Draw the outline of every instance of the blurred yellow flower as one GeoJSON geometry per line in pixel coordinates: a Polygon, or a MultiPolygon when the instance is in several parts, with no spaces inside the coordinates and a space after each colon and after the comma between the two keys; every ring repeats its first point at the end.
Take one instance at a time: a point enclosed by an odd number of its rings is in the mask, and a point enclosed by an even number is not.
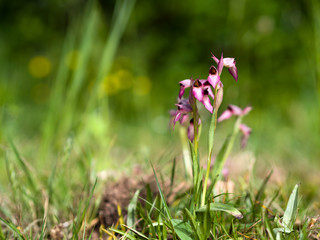
{"type": "Polygon", "coordinates": [[[28,68],[30,75],[36,78],[43,78],[47,76],[48,76],[51,71],[51,64],[50,60],[42,56],[35,56],[37,57],[33,57],[29,62],[28,68]]]}
{"type": "Polygon", "coordinates": [[[150,80],[147,76],[140,76],[136,78],[135,79],[134,83],[135,83],[133,90],[134,94],[141,96],[143,96],[149,94],[151,90],[152,84],[150,80]]]}
{"type": "Polygon", "coordinates": [[[113,95],[117,94],[121,87],[120,85],[121,85],[119,77],[115,74],[111,74],[111,75],[106,76],[103,81],[102,88],[104,93],[108,95],[113,95]]]}
{"type": "Polygon", "coordinates": [[[116,72],[116,76],[118,77],[118,81],[120,82],[120,86],[119,86],[121,90],[123,90],[128,89],[132,87],[133,81],[132,73],[130,71],[122,69],[116,72]]]}
{"type": "Polygon", "coordinates": [[[132,73],[131,72],[127,70],[122,69],[112,74],[106,76],[103,80],[102,86],[101,89],[104,94],[109,95],[114,95],[118,93],[119,91],[128,89],[132,87],[133,81],[132,73]]]}

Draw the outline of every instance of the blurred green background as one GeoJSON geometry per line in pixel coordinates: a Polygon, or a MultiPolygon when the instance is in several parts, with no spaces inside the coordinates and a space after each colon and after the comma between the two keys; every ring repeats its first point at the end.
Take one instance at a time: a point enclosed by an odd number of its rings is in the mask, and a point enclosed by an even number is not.
{"type": "MultiPolygon", "coordinates": [[[[177,130],[172,132],[169,127],[169,110],[173,108],[179,91],[178,81],[192,77],[207,78],[209,67],[214,64],[210,52],[220,56],[222,51],[225,57],[236,57],[239,79],[237,84],[225,69],[223,75],[225,93],[222,111],[229,104],[253,106],[253,111],[244,120],[253,130],[247,149],[256,155],[258,165],[267,166],[278,163],[301,172],[319,166],[320,148],[319,130],[320,120],[319,102],[320,84],[320,5],[318,0],[271,0],[262,2],[251,0],[202,1],[152,1],[148,0],[126,1],[106,1],[90,2],[78,0],[30,1],[1,1],[0,6],[0,138],[3,153],[8,152],[8,139],[12,139],[23,156],[37,169],[44,172],[52,166],[52,161],[71,140],[76,143],[76,156],[87,155],[95,159],[95,169],[100,170],[119,167],[119,163],[129,164],[140,163],[150,158],[158,162],[164,156],[172,157],[181,153],[177,130]]],[[[219,137],[229,131],[230,123],[222,123],[219,137]]],[[[202,110],[204,119],[208,119],[208,113],[202,110]]]]}

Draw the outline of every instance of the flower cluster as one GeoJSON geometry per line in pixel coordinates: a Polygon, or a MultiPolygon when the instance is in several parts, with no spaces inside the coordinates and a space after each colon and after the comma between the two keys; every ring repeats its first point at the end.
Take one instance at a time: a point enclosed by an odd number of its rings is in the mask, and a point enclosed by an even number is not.
{"type": "MultiPolygon", "coordinates": [[[[220,78],[222,71],[224,67],[228,68],[229,72],[236,81],[238,80],[238,72],[236,66],[235,58],[223,58],[223,53],[219,59],[212,54],[212,59],[217,63],[217,67],[213,66],[210,67],[207,79],[186,79],[179,82],[180,86],[180,89],[178,97],[177,110],[173,110],[169,113],[171,114],[173,127],[179,121],[181,125],[186,125],[189,120],[188,131],[188,137],[192,142],[194,139],[195,127],[194,119],[198,119],[197,125],[199,126],[201,122],[199,117],[194,116],[199,116],[196,103],[198,101],[203,104],[206,109],[212,114],[214,110],[217,112],[223,98],[223,85],[220,78]],[[186,88],[190,88],[189,94],[188,98],[183,98],[186,88]]],[[[248,113],[252,107],[248,107],[243,110],[231,104],[228,109],[222,114],[218,120],[219,122],[229,118],[233,115],[242,116],[248,113]]],[[[239,128],[243,132],[244,136],[242,142],[243,147],[251,131],[247,126],[241,124],[239,128]]]]}

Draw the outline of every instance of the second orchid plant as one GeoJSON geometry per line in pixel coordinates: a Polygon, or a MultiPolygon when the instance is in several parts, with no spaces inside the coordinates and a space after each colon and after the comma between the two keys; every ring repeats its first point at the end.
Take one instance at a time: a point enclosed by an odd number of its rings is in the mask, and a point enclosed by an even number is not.
{"type": "Polygon", "coordinates": [[[214,185],[221,172],[227,158],[230,153],[236,137],[239,130],[242,134],[241,145],[244,147],[251,132],[249,127],[242,123],[242,118],[251,111],[251,107],[246,107],[242,109],[234,105],[230,105],[218,118],[217,114],[220,106],[223,100],[223,84],[221,79],[221,75],[224,67],[228,68],[229,72],[236,81],[238,80],[238,73],[235,60],[234,58],[223,58],[222,53],[220,59],[212,54],[212,59],[216,62],[217,67],[211,65],[207,79],[187,79],[180,82],[180,89],[178,98],[177,109],[170,112],[172,119],[173,126],[178,122],[182,125],[187,127],[187,135],[190,141],[190,148],[192,164],[192,171],[194,190],[194,199],[197,204],[195,207],[204,206],[205,203],[208,180],[210,175],[214,185]],[[198,147],[201,125],[201,119],[198,110],[197,102],[200,102],[212,115],[208,133],[208,152],[207,167],[204,175],[204,171],[200,168],[198,147]],[[225,121],[233,116],[237,117],[232,133],[226,140],[217,156],[212,169],[211,164],[214,142],[214,138],[217,122],[225,121]],[[190,88],[188,96],[184,98],[186,88],[190,88]]]}

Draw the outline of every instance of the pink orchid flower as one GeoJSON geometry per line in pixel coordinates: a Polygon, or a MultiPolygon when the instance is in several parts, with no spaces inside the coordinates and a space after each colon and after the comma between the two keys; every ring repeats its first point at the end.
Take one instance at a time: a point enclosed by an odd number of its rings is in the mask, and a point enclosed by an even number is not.
{"type": "Polygon", "coordinates": [[[212,113],[213,111],[213,107],[210,101],[209,95],[210,96],[214,99],[214,95],[211,89],[210,84],[207,80],[201,80],[197,79],[194,83],[192,88],[192,92],[195,98],[205,106],[208,111],[212,113]]]}
{"type": "Polygon", "coordinates": [[[179,82],[180,86],[179,97],[180,100],[184,94],[186,88],[189,88],[191,85],[191,81],[190,79],[186,79],[184,80],[179,82]]]}
{"type": "Polygon", "coordinates": [[[188,100],[183,98],[179,100],[178,104],[174,104],[178,107],[178,110],[174,111],[171,112],[174,118],[173,121],[173,126],[175,126],[175,123],[178,121],[180,121],[180,124],[182,124],[186,121],[188,117],[188,113],[190,113],[192,112],[192,108],[188,100]]]}
{"type": "Polygon", "coordinates": [[[189,79],[185,79],[187,80],[179,81],[180,85],[179,98],[181,98],[182,97],[184,93],[186,88],[192,87],[192,93],[196,99],[204,105],[208,111],[213,112],[213,107],[210,100],[209,96],[213,99],[214,99],[214,95],[211,88],[211,85],[208,80],[200,80],[198,79],[193,82],[193,87],[191,84],[192,81],[189,79]]]}
{"type": "MultiPolygon", "coordinates": [[[[240,107],[233,105],[229,105],[227,110],[222,113],[218,119],[218,122],[228,119],[234,115],[237,116],[243,116],[248,114],[252,109],[252,107],[248,106],[243,109],[240,108],[240,107]]],[[[247,142],[248,139],[251,133],[251,128],[244,124],[240,124],[239,127],[239,128],[242,133],[241,143],[241,147],[244,148],[246,146],[247,142]]]]}
{"type": "Polygon", "coordinates": [[[213,88],[216,88],[217,84],[220,87],[221,84],[219,72],[214,66],[211,66],[209,70],[209,75],[207,79],[209,83],[210,83],[213,88]]]}
{"type": "Polygon", "coordinates": [[[236,65],[236,62],[234,58],[223,58],[223,54],[221,54],[221,58],[220,60],[212,54],[212,57],[214,61],[218,64],[218,70],[219,74],[221,74],[223,66],[228,68],[229,73],[230,73],[237,82],[238,79],[238,73],[236,65]]]}
{"type": "Polygon", "coordinates": [[[252,107],[248,106],[242,110],[240,107],[233,105],[229,105],[227,110],[222,113],[218,119],[218,122],[220,122],[224,120],[228,119],[232,116],[234,115],[239,116],[243,116],[249,113],[252,109],[252,107]]]}
{"type": "Polygon", "coordinates": [[[245,148],[246,145],[249,137],[252,131],[251,128],[250,129],[247,125],[243,124],[240,124],[239,128],[242,133],[241,144],[241,148],[245,148]]]}

